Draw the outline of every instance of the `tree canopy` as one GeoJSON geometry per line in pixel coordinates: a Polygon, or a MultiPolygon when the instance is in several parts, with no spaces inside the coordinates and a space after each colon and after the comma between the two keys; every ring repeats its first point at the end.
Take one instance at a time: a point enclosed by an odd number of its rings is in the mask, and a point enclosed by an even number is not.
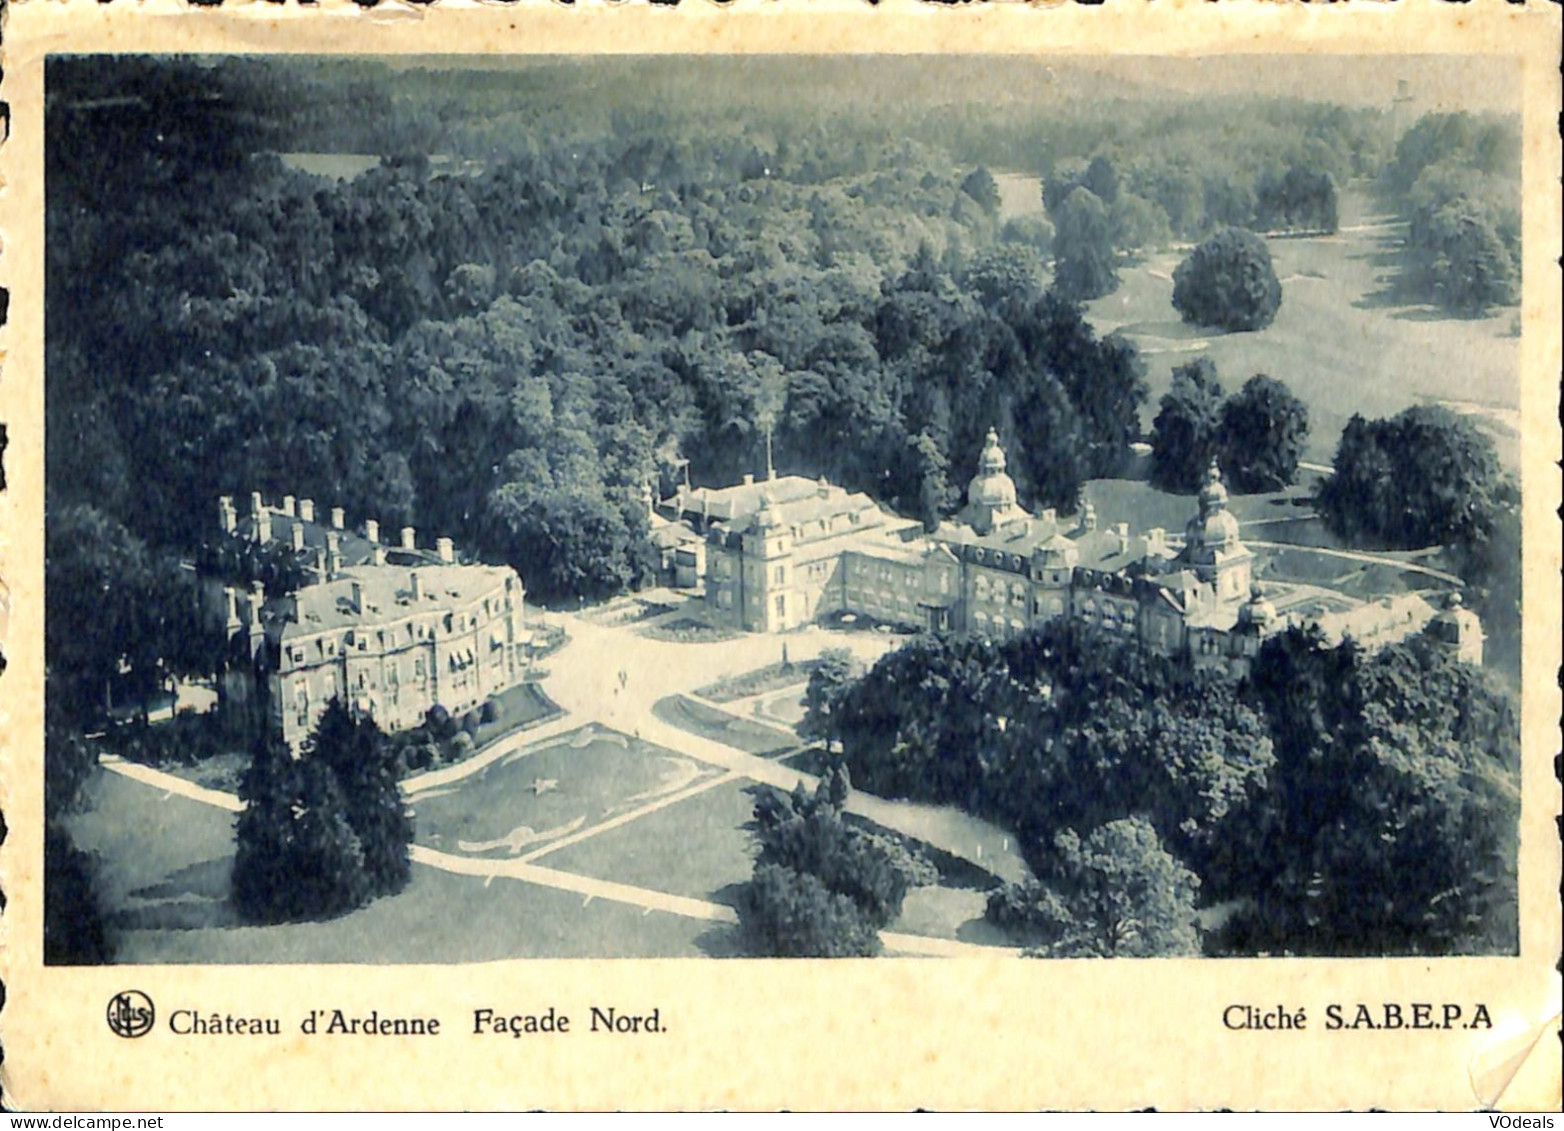
{"type": "Polygon", "coordinates": [[[1264,240],[1252,232],[1229,227],[1204,240],[1174,271],[1173,304],[1186,322],[1234,331],[1253,331],[1271,324],[1282,301],[1282,290],[1264,240]]]}
{"type": "Polygon", "coordinates": [[[296,759],[277,735],[265,731],[254,738],[251,763],[240,784],[239,797],[245,803],[236,823],[236,853],[232,878],[232,900],[242,916],[253,922],[268,923],[325,918],[348,912],[377,897],[400,892],[410,880],[413,822],[399,791],[397,756],[376,723],[333,699],[296,759]]]}
{"type": "Polygon", "coordinates": [[[1387,419],[1369,420],[1354,414],[1344,430],[1336,452],[1333,474],[1321,483],[1316,497],[1320,513],[1334,531],[1357,542],[1405,548],[1452,544],[1467,552],[1480,549],[1492,539],[1502,511],[1514,502],[1514,486],[1501,469],[1491,440],[1471,421],[1438,405],[1417,405],[1387,419]]]}
{"type": "Polygon", "coordinates": [[[1214,362],[1203,357],[1174,368],[1170,391],[1162,397],[1152,431],[1152,481],[1163,490],[1189,492],[1198,489],[1213,458],[1221,454],[1225,408],[1222,389],[1214,362]]]}
{"type": "Polygon", "coordinates": [[[1262,374],[1256,374],[1222,405],[1220,433],[1221,464],[1229,484],[1240,493],[1254,493],[1280,490],[1295,483],[1309,433],[1309,408],[1283,382],[1262,374]]]}
{"type": "Polygon", "coordinates": [[[1502,952],[1514,945],[1519,740],[1515,699],[1490,676],[1421,635],[1371,654],[1294,628],[1267,640],[1243,681],[1221,672],[1200,672],[1068,622],[1052,622],[1003,644],[920,638],[887,655],[836,698],[835,731],[853,778],[877,794],[955,805],[1014,830],[1038,881],[999,892],[990,903],[990,916],[1043,954],[1188,953],[1193,947],[1196,900],[1234,903],[1230,925],[1206,947],[1217,953],[1291,952],[1317,954],[1502,952]]]}

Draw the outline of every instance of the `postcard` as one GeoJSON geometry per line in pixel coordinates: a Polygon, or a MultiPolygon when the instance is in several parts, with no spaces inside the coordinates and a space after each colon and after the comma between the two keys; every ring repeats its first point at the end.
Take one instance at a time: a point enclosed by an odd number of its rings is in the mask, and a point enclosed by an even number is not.
{"type": "Polygon", "coordinates": [[[0,413],[7,430],[0,538],[4,1092],[18,1110],[1557,1109],[1559,998],[1560,15],[1557,5],[725,5],[94,5],[32,1],[7,12],[0,206],[0,413]]]}

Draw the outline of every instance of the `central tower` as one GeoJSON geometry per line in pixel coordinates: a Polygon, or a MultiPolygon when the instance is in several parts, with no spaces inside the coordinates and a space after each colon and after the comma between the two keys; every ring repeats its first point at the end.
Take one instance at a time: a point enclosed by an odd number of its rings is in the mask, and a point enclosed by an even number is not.
{"type": "Polygon", "coordinates": [[[985,535],[1009,521],[1030,517],[1018,504],[1015,484],[1006,471],[1006,457],[994,428],[989,428],[979,462],[979,473],[969,482],[967,503],[960,518],[979,535],[985,535]]]}
{"type": "Polygon", "coordinates": [[[1218,601],[1243,600],[1250,592],[1252,583],[1253,553],[1240,541],[1238,520],[1227,508],[1228,495],[1217,461],[1213,458],[1198,497],[1199,513],[1187,524],[1183,562],[1202,581],[1213,585],[1218,601]]]}

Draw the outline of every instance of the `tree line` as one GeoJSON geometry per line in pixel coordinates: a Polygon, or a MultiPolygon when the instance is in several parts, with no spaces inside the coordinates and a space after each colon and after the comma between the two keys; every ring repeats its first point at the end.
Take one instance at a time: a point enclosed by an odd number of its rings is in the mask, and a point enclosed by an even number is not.
{"type": "Polygon", "coordinates": [[[1425,115],[1401,137],[1383,176],[1385,190],[1409,224],[1404,247],[1404,285],[1409,297],[1431,302],[1462,316],[1479,316],[1519,300],[1521,247],[1520,137],[1515,121],[1503,117],[1459,112],[1425,115]]]}
{"type": "Polygon", "coordinates": [[[1071,623],[1053,621],[1004,644],[919,637],[856,678],[845,665],[822,664],[812,676],[806,729],[825,737],[859,785],[879,795],[956,805],[1015,831],[1037,881],[994,893],[989,915],[1039,952],[1059,955],[1188,953],[1195,943],[1198,908],[1227,905],[1227,923],[1203,941],[1206,953],[1374,954],[1508,952],[1515,946],[1515,840],[1518,815],[1518,707],[1510,691],[1421,636],[1370,654],[1348,641],[1333,647],[1311,630],[1291,628],[1265,642],[1247,679],[1197,670],[1071,623]]]}

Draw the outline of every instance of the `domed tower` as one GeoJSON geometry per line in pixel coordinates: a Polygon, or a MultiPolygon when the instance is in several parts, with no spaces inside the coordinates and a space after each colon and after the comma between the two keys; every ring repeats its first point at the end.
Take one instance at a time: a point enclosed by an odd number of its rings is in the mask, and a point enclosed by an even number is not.
{"type": "Polygon", "coordinates": [[[749,631],[777,632],[792,627],[796,603],[790,595],[792,546],[791,533],[769,489],[762,492],[760,509],[754,514],[742,536],[744,608],[742,621],[749,631]]]}
{"type": "Polygon", "coordinates": [[[978,534],[985,535],[1006,522],[1014,519],[1030,517],[1018,504],[1016,488],[1013,480],[1006,472],[1006,457],[999,443],[997,432],[989,428],[979,462],[979,472],[969,483],[967,505],[960,517],[978,534]]]}
{"type": "Polygon", "coordinates": [[[1451,592],[1446,599],[1445,606],[1430,622],[1425,631],[1460,660],[1480,666],[1483,660],[1484,636],[1479,615],[1465,607],[1460,592],[1451,592]]]}
{"type": "Polygon", "coordinates": [[[1240,540],[1238,520],[1227,510],[1228,495],[1217,461],[1213,458],[1198,496],[1198,513],[1186,526],[1182,563],[1201,580],[1214,585],[1216,598],[1221,601],[1240,600],[1251,589],[1253,555],[1240,540]]]}
{"type": "Polygon", "coordinates": [[[1271,632],[1278,621],[1278,615],[1273,604],[1266,598],[1263,587],[1258,581],[1251,586],[1250,600],[1238,610],[1238,623],[1240,628],[1258,636],[1263,636],[1271,632]]]}

